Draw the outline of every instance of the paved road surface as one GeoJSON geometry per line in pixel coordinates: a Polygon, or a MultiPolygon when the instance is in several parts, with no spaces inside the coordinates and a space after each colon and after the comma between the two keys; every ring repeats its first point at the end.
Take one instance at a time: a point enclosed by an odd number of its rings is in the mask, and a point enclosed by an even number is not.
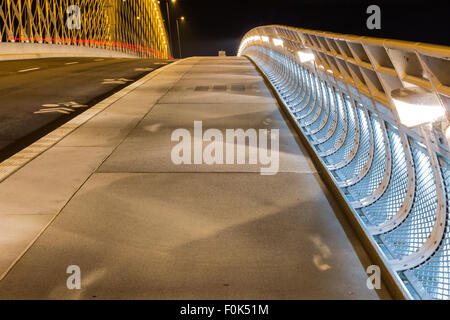
{"type": "Polygon", "coordinates": [[[140,59],[84,58],[53,58],[31,60],[9,61],[0,62],[0,161],[4,160],[86,109],[83,105],[91,106],[118,90],[140,78],[153,70],[165,65],[168,61],[140,59]]]}

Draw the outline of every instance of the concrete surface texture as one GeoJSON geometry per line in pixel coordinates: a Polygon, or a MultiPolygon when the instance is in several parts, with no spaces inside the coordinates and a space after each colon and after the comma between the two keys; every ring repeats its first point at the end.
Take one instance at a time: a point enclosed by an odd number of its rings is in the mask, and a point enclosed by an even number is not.
{"type": "Polygon", "coordinates": [[[81,46],[51,44],[39,43],[16,43],[11,42],[7,43],[0,43],[0,61],[18,60],[25,59],[53,58],[58,57],[92,57],[115,58],[135,58],[139,55],[135,56],[121,52],[96,48],[81,46]]]}
{"type": "Polygon", "coordinates": [[[384,288],[376,292],[367,289],[365,269],[372,264],[338,207],[324,185],[295,133],[285,120],[276,101],[251,63],[244,58],[190,58],[160,69],[159,74],[141,85],[80,127],[60,142],[0,184],[0,273],[5,275],[0,282],[0,298],[41,299],[368,299],[391,298],[384,288]],[[204,128],[231,129],[280,129],[280,173],[270,176],[260,175],[260,165],[174,165],[169,157],[172,148],[171,133],[183,127],[192,133],[195,120],[202,120],[204,128]],[[82,290],[68,290],[66,269],[71,265],[81,267],[82,290]]]}

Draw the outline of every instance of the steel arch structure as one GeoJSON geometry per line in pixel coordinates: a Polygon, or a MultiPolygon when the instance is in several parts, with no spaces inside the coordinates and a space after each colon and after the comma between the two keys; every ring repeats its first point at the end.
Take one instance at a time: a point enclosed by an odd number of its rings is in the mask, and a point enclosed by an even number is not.
{"type": "Polygon", "coordinates": [[[136,56],[163,59],[171,58],[169,44],[160,8],[159,1],[153,0],[0,0],[0,42],[42,43],[83,46],[117,51],[131,54],[136,56]]]}
{"type": "Polygon", "coordinates": [[[450,48],[425,44],[344,35],[275,25],[256,28],[247,33],[241,43],[238,54],[247,56],[258,66],[271,82],[288,114],[320,164],[361,229],[371,246],[403,297],[414,299],[450,299],[450,167],[449,146],[445,133],[449,125],[450,91],[450,48]],[[425,128],[410,129],[400,123],[391,94],[392,90],[404,87],[419,87],[433,93],[447,112],[447,118],[425,128]],[[303,49],[311,55],[309,61],[300,58],[303,49]]]}

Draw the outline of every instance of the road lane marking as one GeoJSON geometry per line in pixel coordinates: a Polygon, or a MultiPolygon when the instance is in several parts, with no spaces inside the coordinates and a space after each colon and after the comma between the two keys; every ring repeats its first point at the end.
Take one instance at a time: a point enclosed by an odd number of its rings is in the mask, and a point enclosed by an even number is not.
{"type": "Polygon", "coordinates": [[[103,84],[124,84],[128,82],[132,82],[135,80],[133,80],[122,78],[118,79],[104,79],[102,83],[103,84]]]}
{"type": "Polygon", "coordinates": [[[135,68],[135,71],[152,71],[156,69],[149,67],[147,68],[135,68]]]}
{"type": "Polygon", "coordinates": [[[44,104],[42,105],[40,110],[39,110],[33,113],[35,114],[56,113],[58,113],[69,114],[75,111],[75,109],[82,108],[86,108],[89,106],[87,105],[82,105],[76,102],[72,101],[70,102],[61,103],[55,104],[44,104]]]}
{"type": "Polygon", "coordinates": [[[79,62],[67,62],[69,63],[65,63],[65,65],[70,65],[79,64],[79,62]]]}
{"type": "Polygon", "coordinates": [[[26,69],[22,70],[19,70],[18,73],[30,72],[31,71],[37,70],[41,69],[39,67],[35,67],[35,68],[26,69]]]}
{"type": "Polygon", "coordinates": [[[76,102],[72,101],[70,102],[61,103],[58,105],[67,106],[65,107],[80,108],[86,108],[89,106],[87,105],[82,105],[76,102]]]}
{"type": "Polygon", "coordinates": [[[73,112],[73,110],[72,109],[64,108],[54,108],[50,109],[44,109],[34,112],[34,114],[38,114],[53,113],[58,113],[69,114],[73,112]]]}

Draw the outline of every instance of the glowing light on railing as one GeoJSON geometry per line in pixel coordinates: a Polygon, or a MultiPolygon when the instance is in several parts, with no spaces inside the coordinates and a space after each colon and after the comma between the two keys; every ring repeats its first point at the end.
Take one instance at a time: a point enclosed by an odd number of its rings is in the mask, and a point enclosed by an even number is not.
{"type": "Polygon", "coordinates": [[[283,40],[279,39],[273,39],[273,42],[275,46],[278,46],[283,47],[284,45],[284,44],[283,40]]]}
{"type": "Polygon", "coordinates": [[[262,36],[261,39],[262,41],[267,43],[267,42],[271,41],[270,40],[268,36],[262,36]]]}
{"type": "Polygon", "coordinates": [[[252,42],[259,41],[263,40],[262,39],[261,36],[257,35],[253,36],[250,36],[243,40],[238,51],[238,55],[239,57],[242,53],[242,52],[247,45],[252,42]]]}
{"type": "Polygon", "coordinates": [[[249,37],[243,42],[246,43],[257,41],[262,39],[261,38],[260,36],[250,36],[252,37],[249,37]]]}
{"type": "Polygon", "coordinates": [[[307,63],[315,60],[315,57],[313,53],[309,51],[303,50],[299,50],[298,53],[300,60],[301,63],[307,63]]]}
{"type": "Polygon", "coordinates": [[[445,109],[440,104],[437,98],[433,93],[417,87],[418,88],[403,88],[394,90],[391,94],[401,123],[408,127],[414,127],[434,122],[440,118],[445,116],[445,109]]]}
{"type": "Polygon", "coordinates": [[[333,74],[333,71],[330,69],[328,69],[327,72],[331,74],[333,74]]]}

